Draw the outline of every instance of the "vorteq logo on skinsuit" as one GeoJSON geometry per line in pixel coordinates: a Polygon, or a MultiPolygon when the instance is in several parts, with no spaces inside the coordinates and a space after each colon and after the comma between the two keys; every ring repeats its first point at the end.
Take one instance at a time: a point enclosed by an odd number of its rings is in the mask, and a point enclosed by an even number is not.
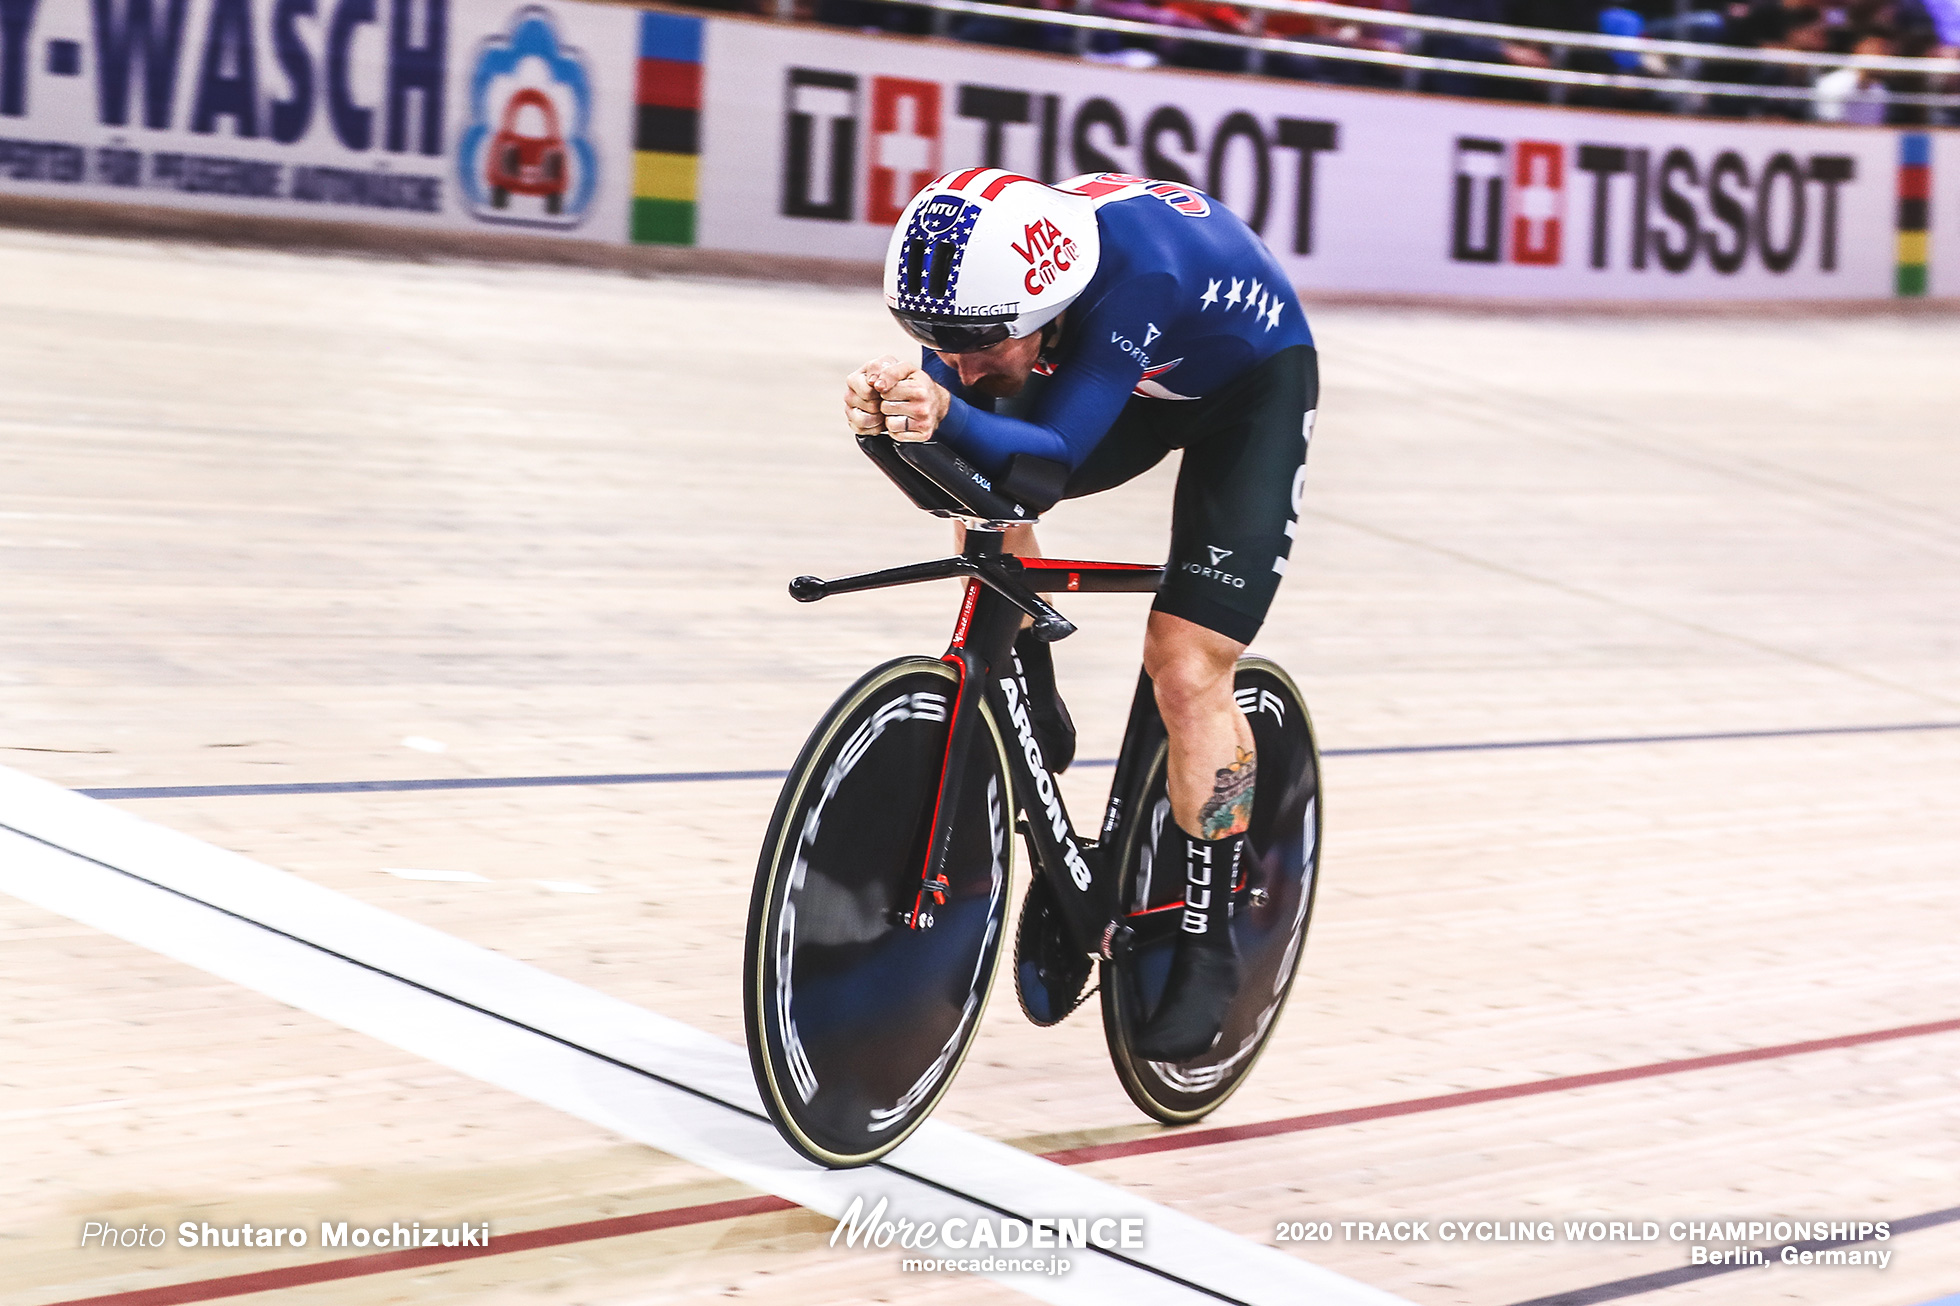
{"type": "Polygon", "coordinates": [[[574,227],[584,219],[597,184],[598,156],[589,136],[592,100],[590,81],[581,52],[563,43],[548,11],[527,7],[513,15],[508,33],[483,42],[471,73],[471,119],[458,147],[458,175],[472,214],[486,221],[574,227]]]}
{"type": "Polygon", "coordinates": [[[1841,187],[1855,180],[1855,161],[1850,155],[1777,152],[1753,159],[1733,148],[1706,155],[1679,146],[1665,150],[1592,143],[1573,146],[1545,141],[1459,137],[1455,143],[1449,256],[1456,262],[1555,267],[1583,258],[1592,269],[1619,267],[1682,274],[1702,263],[1719,275],[1732,275],[1753,263],[1778,276],[1806,262],[1820,272],[1836,272],[1839,261],[1841,187]],[[1575,206],[1584,209],[1588,220],[1578,225],[1569,216],[1575,206]],[[1573,205],[1574,190],[1584,203],[1573,205]]]}

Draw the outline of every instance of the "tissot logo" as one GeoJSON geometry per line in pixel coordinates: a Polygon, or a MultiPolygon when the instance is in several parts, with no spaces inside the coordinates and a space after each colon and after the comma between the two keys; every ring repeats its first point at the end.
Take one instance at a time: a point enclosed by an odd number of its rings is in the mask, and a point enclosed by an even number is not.
{"type": "Polygon", "coordinates": [[[789,69],[786,90],[784,158],[781,210],[784,216],[847,222],[852,217],[856,166],[859,78],[848,74],[797,68],[789,69]]]}
{"type": "Polygon", "coordinates": [[[1719,275],[1733,275],[1753,262],[1779,276],[1807,259],[1821,272],[1838,270],[1841,187],[1855,180],[1854,159],[1848,155],[1775,153],[1752,159],[1736,149],[1722,150],[1709,157],[1682,147],[1665,149],[1463,137],[1456,141],[1449,255],[1455,262],[1555,266],[1584,259],[1590,268],[1658,269],[1680,275],[1703,263],[1719,275]]]}
{"type": "Polygon", "coordinates": [[[1137,118],[1114,100],[1100,96],[1074,101],[1067,96],[1002,87],[853,74],[822,69],[789,68],[786,77],[779,211],[785,216],[833,222],[893,223],[916,190],[950,167],[1008,168],[1051,183],[1075,174],[1104,173],[1103,185],[1118,189],[1135,184],[1139,172],[1160,183],[1147,192],[1186,216],[1203,217],[1219,199],[1227,203],[1276,249],[1303,256],[1314,253],[1316,172],[1320,156],[1339,151],[1339,124],[1315,119],[1259,116],[1245,110],[1199,112],[1164,104],[1137,118]]]}
{"type": "Polygon", "coordinates": [[[940,173],[940,88],[935,82],[879,77],[872,79],[872,113],[866,207],[871,222],[895,223],[909,199],[940,173]]]}

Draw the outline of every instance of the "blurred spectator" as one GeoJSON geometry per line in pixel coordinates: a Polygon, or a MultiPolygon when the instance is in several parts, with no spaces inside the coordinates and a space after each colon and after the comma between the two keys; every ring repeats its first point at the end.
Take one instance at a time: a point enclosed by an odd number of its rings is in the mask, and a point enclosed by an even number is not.
{"type": "MultiPolygon", "coordinates": [[[[1265,17],[1265,32],[1270,35],[1293,37],[1304,42],[1402,54],[1419,48],[1420,34],[1404,29],[1349,21],[1270,12],[1265,17]]],[[[1344,84],[1399,86],[1405,82],[1404,70],[1392,65],[1288,55],[1267,57],[1267,72],[1344,84]]],[[[1350,0],[1355,6],[1395,13],[1411,13],[1411,0],[1350,0]]]]}
{"type": "MultiPolygon", "coordinates": [[[[1847,66],[1785,65],[1684,54],[1602,49],[1480,35],[1423,31],[1200,0],[993,0],[1029,11],[1028,22],[1000,15],[950,14],[882,0],[789,0],[792,17],[875,32],[944,33],[959,39],[1144,67],[1158,64],[1250,72],[1336,83],[1411,86],[1447,94],[1641,109],[1682,108],[1720,115],[1769,115],[1853,123],[1960,123],[1960,109],[1931,109],[1895,103],[1902,92],[1960,94],[1960,73],[1879,73],[1847,66]],[[1466,70],[1421,72],[1316,54],[1331,47],[1415,53],[1458,62],[1734,83],[1737,94],[1691,96],[1626,88],[1569,88],[1535,80],[1490,77],[1466,70]],[[1165,35],[1085,30],[1040,22],[1039,13],[1065,10],[1148,25],[1165,35]],[[1213,33],[1279,38],[1299,50],[1257,49],[1191,38],[1213,33]],[[1767,100],[1747,94],[1750,87],[1787,87],[1815,93],[1807,99],[1767,100]]],[[[1347,0],[1361,7],[1542,30],[1683,41],[1699,45],[1786,50],[1818,55],[1893,54],[1960,59],[1960,0],[1347,0]]],[[[685,0],[702,8],[776,15],[780,0],[685,0]]]]}
{"type": "MultiPolygon", "coordinates": [[[[948,34],[965,41],[1055,53],[1071,53],[1086,47],[1088,34],[1072,28],[1021,21],[990,15],[955,15],[948,26],[948,34]]],[[[1000,3],[1041,11],[1063,10],[1072,7],[1063,0],[996,0],[1000,3]]]]}
{"type": "MultiPolygon", "coordinates": [[[[1150,67],[1162,62],[1167,54],[1188,43],[1139,37],[1133,34],[1094,33],[1087,54],[1088,58],[1135,67],[1150,67]]],[[[1087,11],[1097,16],[1150,24],[1161,27],[1207,30],[1207,23],[1155,0],[1092,0],[1087,11]]]]}
{"type": "MultiPolygon", "coordinates": [[[[1599,29],[1603,34],[1620,37],[1639,38],[1645,33],[1645,20],[1638,12],[1618,5],[1603,8],[1599,15],[1599,29]]],[[[1639,52],[1628,50],[1608,51],[1608,59],[1615,72],[1628,75],[1637,74],[1642,71],[1642,57],[1639,52]]]]}
{"type": "MultiPolygon", "coordinates": [[[[1168,0],[1162,5],[1163,21],[1192,29],[1250,36],[1257,25],[1246,10],[1215,0],[1168,0]]],[[[1202,68],[1224,71],[1244,71],[1252,65],[1254,52],[1241,47],[1205,42],[1167,42],[1162,52],[1165,61],[1176,66],[1202,68]]]]}
{"type": "MultiPolygon", "coordinates": [[[[1883,124],[1886,116],[1886,86],[1881,76],[1872,71],[1850,66],[1826,71],[1816,81],[1817,98],[1812,102],[1813,115],[1817,120],[1869,125],[1883,124]]],[[[1868,36],[1857,42],[1851,53],[1866,55],[1891,55],[1894,51],[1891,41],[1881,36],[1868,36]]]]}
{"type": "Polygon", "coordinates": [[[931,11],[907,6],[878,3],[874,0],[814,0],[816,21],[824,24],[854,28],[866,32],[886,32],[912,34],[924,34],[931,29],[931,11]]]}
{"type": "MultiPolygon", "coordinates": [[[[1489,63],[1506,63],[1539,68],[1550,67],[1550,59],[1543,47],[1520,42],[1443,32],[1423,32],[1417,52],[1433,58],[1489,63]]],[[[1414,0],[1412,12],[1422,15],[1501,24],[1513,20],[1514,12],[1529,6],[1562,27],[1560,10],[1571,8],[1551,0],[1540,3],[1529,0],[1414,0]]],[[[1499,98],[1545,98],[1543,85],[1489,79],[1455,71],[1426,73],[1422,79],[1424,89],[1445,94],[1499,98]]],[[[1541,27],[1543,22],[1523,24],[1541,27]]]]}
{"type": "Polygon", "coordinates": [[[1726,10],[1719,6],[1711,8],[1690,8],[1682,12],[1670,6],[1667,12],[1653,16],[1646,24],[1646,35],[1652,38],[1703,43],[1724,42],[1733,11],[1748,11],[1749,4],[1733,4],[1726,10]]]}
{"type": "MultiPolygon", "coordinates": [[[[1930,57],[1960,61],[1960,0],[1923,0],[1935,44],[1921,52],[1930,57]]],[[[1923,89],[1932,93],[1947,94],[1960,94],[1960,73],[1925,78],[1923,89]]],[[[1928,123],[1952,125],[1960,124],[1960,106],[1932,111],[1924,116],[1928,123]]]]}

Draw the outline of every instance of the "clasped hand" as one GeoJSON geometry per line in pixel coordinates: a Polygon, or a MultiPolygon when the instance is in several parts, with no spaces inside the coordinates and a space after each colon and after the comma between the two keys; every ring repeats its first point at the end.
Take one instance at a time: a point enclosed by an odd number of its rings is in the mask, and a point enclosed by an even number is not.
{"type": "Polygon", "coordinates": [[[848,376],[845,403],[846,418],[853,431],[864,435],[881,430],[902,441],[924,441],[930,439],[947,413],[950,403],[950,392],[933,380],[921,367],[888,355],[872,360],[848,376]]]}

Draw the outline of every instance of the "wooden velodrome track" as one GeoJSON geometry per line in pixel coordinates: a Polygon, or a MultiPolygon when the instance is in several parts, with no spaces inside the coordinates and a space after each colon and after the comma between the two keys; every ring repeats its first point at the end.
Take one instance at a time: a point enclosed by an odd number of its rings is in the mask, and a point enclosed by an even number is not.
{"type": "MultiPolygon", "coordinates": [[[[1301,981],[1253,1081],[1199,1131],[1161,1132],[1130,1108],[1106,1062],[1093,1006],[1053,1031],[1028,1026],[1003,975],[978,1045],[938,1118],[1271,1248],[1280,1221],[1335,1221],[1335,1240],[1279,1249],[1424,1306],[1607,1301],[1919,1306],[1960,1286],[1960,443],[1954,318],[1480,316],[1348,308],[1314,313],[1325,378],[1302,545],[1260,645],[1301,680],[1328,751],[1325,879],[1301,981]],[[1891,1220],[1886,1268],[1774,1267],[1689,1276],[1687,1243],[1441,1242],[1433,1221],[1891,1220]],[[1431,1242],[1341,1238],[1341,1221],[1431,1220],[1431,1242]]],[[[438,266],[11,233],[0,235],[0,764],[76,789],[145,792],[113,806],[737,1043],[740,942],[755,849],[777,785],[770,778],[346,792],[349,781],[776,771],[824,704],[871,662],[943,646],[951,594],[936,586],[794,606],[784,581],[938,555],[947,532],[893,494],[838,430],[841,374],[898,341],[871,292],[479,266],[438,266]]],[[[258,1287],[280,1302],[1013,1301],[1017,1290],[974,1275],[901,1273],[898,1252],[830,1248],[832,1219],[15,896],[0,896],[0,1301],[158,1306],[258,1287]],[[490,1221],[508,1251],[453,1263],[365,1262],[313,1283],[355,1250],[81,1249],[83,1226],[372,1224],[490,1221]]],[[[1095,595],[1064,606],[1083,628],[1057,655],[1090,761],[1112,755],[1139,648],[1143,599],[1095,595]]],[[[1162,556],[1170,468],[1057,513],[1043,530],[1051,553],[1149,560],[1162,556]]],[[[1077,813],[1097,812],[1109,770],[1085,764],[1067,777],[1077,813]]]]}

